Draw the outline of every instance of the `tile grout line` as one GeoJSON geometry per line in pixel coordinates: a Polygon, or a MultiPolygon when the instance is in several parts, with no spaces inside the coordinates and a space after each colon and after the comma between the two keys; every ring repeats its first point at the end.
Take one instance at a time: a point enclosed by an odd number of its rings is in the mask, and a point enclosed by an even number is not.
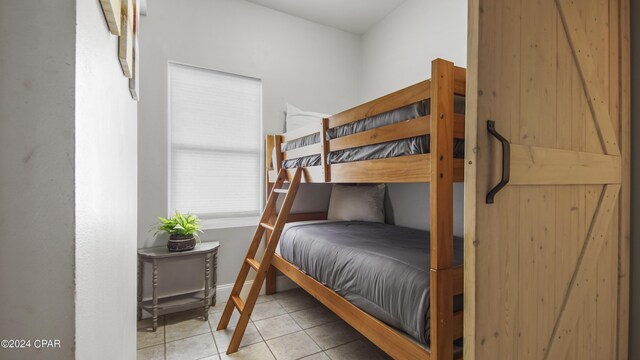
{"type": "MultiPolygon", "coordinates": [[[[278,360],[269,345],[260,331],[257,326],[256,327],[254,323],[254,327],[255,327],[258,334],[267,348],[269,352],[270,352],[274,359],[278,360]]],[[[278,304],[281,306],[279,303],[278,304]]],[[[264,318],[263,320],[265,320],[264,318]]],[[[274,300],[275,302],[275,299],[274,300]]]]}
{"type": "MultiPolygon", "coordinates": [[[[308,309],[313,308],[311,307],[302,309],[298,309],[294,311],[288,311],[277,299],[273,299],[285,310],[285,314],[279,315],[272,317],[272,318],[284,315],[288,315],[291,320],[302,330],[282,335],[269,339],[269,341],[284,337],[302,331],[317,345],[321,352],[318,352],[306,355],[297,359],[301,359],[305,357],[314,355],[323,352],[321,347],[307,334],[305,330],[291,315],[294,312],[302,311],[308,309]]],[[[278,360],[275,354],[269,345],[267,340],[265,340],[259,329],[258,329],[256,325],[256,329],[260,336],[274,358],[274,359],[278,360]]],[[[260,320],[266,320],[271,318],[265,318],[260,320]]]]}
{"type": "MultiPolygon", "coordinates": [[[[360,336],[360,333],[356,331],[353,327],[339,318],[333,321],[329,321],[325,323],[320,324],[304,329],[295,319],[291,314],[297,312],[312,309],[317,307],[319,308],[325,306],[321,304],[307,308],[294,310],[285,314],[289,315],[296,325],[298,325],[302,330],[318,347],[320,351],[301,357],[296,360],[302,359],[306,357],[315,355],[321,353],[325,354],[329,359],[330,357],[326,352],[327,350],[331,350],[341,346],[350,344],[363,339],[360,337],[342,344],[337,345],[323,349],[318,342],[306,331],[318,327],[333,323],[343,322],[352,329],[360,336]]],[[[272,340],[276,339],[299,332],[300,331],[282,335],[268,340],[272,340]]],[[[264,340],[267,346],[271,350],[266,340],[264,340]]]]}
{"type": "MultiPolygon", "coordinates": [[[[263,340],[263,342],[267,343],[267,341],[269,341],[283,337],[300,331],[296,331],[289,333],[277,336],[266,340],[256,325],[256,329],[258,333],[263,340]]],[[[287,313],[276,316],[272,317],[273,318],[264,319],[262,320],[266,320],[286,315],[289,315],[290,318],[291,316],[287,313]]],[[[295,322],[296,321],[292,318],[293,321],[295,322]]],[[[299,326],[297,323],[295,324],[299,326]]]]}
{"type": "MultiPolygon", "coordinates": [[[[307,333],[305,329],[301,330],[312,340],[312,342],[316,344],[316,345],[320,350],[320,352],[324,352],[324,350],[320,345],[312,336],[307,333]]],[[[314,354],[309,355],[310,356],[314,354]]]]}
{"type": "MultiPolygon", "coordinates": [[[[321,350],[321,351],[310,354],[297,359],[295,360],[299,360],[309,357],[319,354],[323,353],[324,355],[324,351],[321,350]]],[[[325,354],[327,357],[329,356],[325,354]]]]}
{"type": "Polygon", "coordinates": [[[167,355],[166,344],[166,322],[165,315],[162,316],[163,323],[162,321],[163,331],[163,358],[166,360],[167,355]]]}
{"type": "Polygon", "coordinates": [[[359,338],[359,339],[352,340],[347,342],[343,344],[342,344],[327,348],[328,349],[323,350],[323,352],[327,352],[326,351],[335,349],[342,346],[357,342],[364,339],[359,338]]]}
{"type": "MultiPolygon", "coordinates": [[[[163,345],[165,341],[165,337],[166,335],[164,332],[164,325],[160,326],[158,326],[163,328],[163,337],[162,341],[148,345],[140,347],[139,348],[136,340],[136,352],[140,350],[149,349],[147,348],[163,345]]],[[[136,337],[138,332],[140,332],[140,328],[136,328],[136,337]]],[[[139,321],[136,322],[143,322],[148,319],[143,319],[139,321]]],[[[144,331],[144,333],[149,333],[149,331],[144,331]]]]}
{"type": "Polygon", "coordinates": [[[278,359],[273,352],[273,351],[269,345],[266,341],[264,341],[265,345],[275,360],[279,360],[278,359]]]}
{"type": "MultiPolygon", "coordinates": [[[[320,351],[305,356],[303,357],[324,353],[324,351],[310,335],[300,325],[291,315],[293,313],[315,308],[323,304],[316,304],[311,306],[293,310],[287,310],[278,299],[274,297],[261,303],[267,303],[275,301],[285,312],[284,314],[276,315],[264,318],[256,321],[272,319],[287,314],[300,329],[291,333],[286,334],[275,337],[269,340],[273,340],[302,331],[317,345],[320,351]]],[[[166,360],[167,356],[167,343],[172,342],[179,341],[206,334],[206,332],[189,336],[183,338],[167,341],[166,321],[166,315],[162,316],[163,341],[161,344],[151,345],[136,350],[140,350],[163,344],[163,357],[166,360]]],[[[210,319],[207,319],[206,321],[216,349],[214,356],[217,355],[221,359],[221,354],[216,341],[210,319]]],[[[269,345],[260,331],[256,328],[256,330],[262,341],[267,347],[273,357],[277,359],[269,345]]],[[[327,323],[316,325],[308,329],[310,329],[327,324],[332,322],[327,322],[327,323]]],[[[289,298],[297,295],[296,293],[288,295],[282,298],[289,298]]],[[[255,326],[255,322],[250,317],[249,322],[255,326]]],[[[255,343],[246,346],[259,344],[259,342],[255,343]]],[[[218,310],[212,314],[219,313],[218,310]]],[[[305,293],[298,293],[303,295],[305,293]]],[[[326,350],[332,349],[331,347],[326,350]]]]}
{"type": "MultiPolygon", "coordinates": [[[[218,358],[221,359],[220,352],[215,337],[212,326],[211,327],[210,317],[207,321],[209,326],[210,333],[213,339],[214,344],[216,351],[215,355],[218,355],[218,358]]],[[[209,315],[211,315],[210,313],[209,315]]]]}
{"type": "MultiPolygon", "coordinates": [[[[293,321],[296,325],[300,327],[301,331],[311,339],[313,343],[317,346],[320,351],[315,353],[309,354],[296,359],[297,360],[323,352],[323,350],[319,344],[311,337],[301,325],[297,322],[293,316],[291,316],[291,312],[287,312],[287,314],[293,321]]],[[[294,312],[306,310],[304,309],[300,310],[298,310],[294,312]]],[[[296,334],[294,333],[296,332],[292,333],[291,334],[296,334]]],[[[267,346],[269,346],[268,344],[267,342],[267,346]]],[[[289,335],[291,335],[290,334],[286,334],[289,335]]],[[[277,357],[276,360],[278,360],[277,357]]],[[[285,336],[287,335],[282,335],[285,336]]],[[[274,356],[275,358],[275,353],[274,356]]]]}
{"type": "MultiPolygon", "coordinates": [[[[361,334],[350,325],[343,320],[338,318],[338,319],[324,323],[315,325],[306,329],[304,328],[292,317],[292,318],[297,325],[300,326],[307,336],[320,348],[322,353],[329,350],[357,341],[361,339],[361,334]],[[326,349],[322,349],[321,345],[306,331],[309,330],[330,324],[334,323],[338,323],[343,322],[352,329],[358,334],[359,338],[348,342],[330,347],[326,349]]],[[[310,356],[315,354],[311,354],[310,356]]],[[[323,306],[322,304],[319,305],[323,306]]]]}
{"type": "MultiPolygon", "coordinates": [[[[183,340],[197,336],[200,336],[206,334],[206,331],[198,334],[193,334],[182,338],[178,338],[170,340],[171,341],[166,341],[166,328],[164,331],[165,343],[178,341],[183,340]]],[[[211,326],[211,322],[208,320],[204,321],[204,320],[201,322],[207,322],[209,330],[209,332],[214,332],[211,326]]],[[[196,318],[190,318],[180,321],[182,322],[192,320],[199,320],[198,317],[194,317],[196,318]]],[[[249,320],[249,323],[253,323],[253,321],[249,320]]],[[[214,314],[209,314],[210,316],[214,314]]],[[[191,310],[187,310],[185,311],[189,311],[191,310]]]]}
{"type": "MultiPolygon", "coordinates": [[[[361,336],[358,338],[345,343],[333,346],[323,349],[318,342],[306,331],[333,323],[339,323],[341,319],[337,319],[314,325],[306,329],[302,328],[300,324],[291,314],[316,308],[322,308],[322,303],[311,306],[293,310],[287,310],[276,298],[263,302],[264,304],[275,300],[277,304],[285,310],[285,314],[275,315],[257,321],[266,320],[285,315],[288,315],[296,326],[300,327],[300,330],[285,334],[266,340],[261,332],[255,327],[261,340],[267,347],[272,356],[277,360],[275,354],[267,342],[273,340],[297,333],[301,331],[306,335],[317,345],[320,350],[302,357],[300,359],[322,353],[329,358],[332,358],[328,355],[327,351],[363,340],[361,336]]],[[[216,351],[212,356],[217,355],[220,360],[221,358],[221,353],[214,335],[215,333],[211,325],[211,319],[207,319],[207,323],[216,351]]],[[[166,359],[167,354],[166,327],[166,319],[163,318],[162,326],[164,333],[163,332],[164,344],[164,358],[166,359]]],[[[172,340],[171,342],[187,339],[193,337],[200,336],[206,333],[198,334],[179,339],[172,340]]],[[[249,323],[255,326],[255,322],[251,319],[249,319],[249,323]]],[[[257,341],[256,343],[247,345],[242,347],[260,344],[257,341]]],[[[138,349],[139,350],[157,345],[150,345],[146,347],[138,349]]],[[[353,328],[350,324],[345,323],[348,327],[353,328]]],[[[220,312],[214,312],[215,314],[220,312]]]]}
{"type": "MultiPolygon", "coordinates": [[[[293,320],[302,330],[318,347],[321,351],[322,352],[324,351],[318,342],[306,331],[308,329],[305,329],[296,321],[294,317],[293,317],[289,314],[293,320]]],[[[312,355],[307,355],[310,356],[315,354],[310,354],[312,355]]],[[[321,324],[322,325],[317,325],[319,326],[323,325],[321,324]]],[[[312,326],[311,328],[313,328],[312,326]]]]}

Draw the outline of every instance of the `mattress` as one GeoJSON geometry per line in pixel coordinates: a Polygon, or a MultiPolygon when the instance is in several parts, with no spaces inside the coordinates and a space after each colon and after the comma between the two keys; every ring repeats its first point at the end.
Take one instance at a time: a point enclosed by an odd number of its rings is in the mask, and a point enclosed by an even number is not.
{"type": "MultiPolygon", "coordinates": [[[[428,345],[430,322],[429,310],[430,306],[430,251],[429,232],[386,224],[361,222],[326,221],[300,222],[287,224],[280,239],[278,251],[281,256],[304,272],[330,288],[361,309],[391,326],[404,332],[420,343],[428,345]]],[[[463,239],[455,237],[454,242],[454,265],[461,265],[463,261],[463,239]]],[[[459,296],[454,302],[454,311],[462,310],[462,300],[459,296]]]]}
{"type": "MultiPolygon", "coordinates": [[[[424,154],[430,152],[430,135],[420,136],[377,144],[331,152],[328,157],[328,163],[333,164],[410,155],[424,154]]],[[[353,122],[327,130],[326,139],[333,139],[420,117],[428,115],[430,111],[430,100],[425,100],[381,114],[353,122]]],[[[321,156],[317,154],[283,161],[282,168],[288,168],[305,167],[321,165],[321,156]]],[[[287,151],[320,142],[320,135],[316,133],[282,144],[281,151],[287,151]]],[[[454,139],[454,156],[458,158],[464,158],[464,139],[454,139]]],[[[454,112],[463,114],[465,110],[465,98],[461,96],[454,96],[454,112]]]]}

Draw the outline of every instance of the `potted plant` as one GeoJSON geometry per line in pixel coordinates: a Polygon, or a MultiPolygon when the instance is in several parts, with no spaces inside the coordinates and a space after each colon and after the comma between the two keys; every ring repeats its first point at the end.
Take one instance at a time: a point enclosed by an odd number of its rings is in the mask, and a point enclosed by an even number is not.
{"type": "Polygon", "coordinates": [[[168,250],[177,252],[191,250],[195,247],[196,241],[200,241],[198,234],[198,232],[202,232],[201,227],[199,223],[200,219],[196,215],[190,214],[184,215],[177,211],[173,217],[169,218],[158,217],[159,223],[155,226],[157,230],[156,234],[164,232],[170,235],[167,245],[168,250]]]}

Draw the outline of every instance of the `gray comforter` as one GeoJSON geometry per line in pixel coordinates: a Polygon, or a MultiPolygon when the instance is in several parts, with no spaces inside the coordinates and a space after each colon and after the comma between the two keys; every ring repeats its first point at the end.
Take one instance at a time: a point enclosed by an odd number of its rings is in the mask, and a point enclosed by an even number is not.
{"type": "MultiPolygon", "coordinates": [[[[361,222],[302,222],[288,224],[284,231],[279,244],[279,251],[282,257],[344,297],[355,305],[384,322],[403,331],[421,343],[428,344],[429,332],[429,283],[430,251],[429,232],[385,224],[361,222]]],[[[461,265],[463,258],[463,240],[456,237],[454,243],[455,265],[461,265]]],[[[460,311],[462,304],[461,299],[457,299],[453,308],[460,311]]]]}

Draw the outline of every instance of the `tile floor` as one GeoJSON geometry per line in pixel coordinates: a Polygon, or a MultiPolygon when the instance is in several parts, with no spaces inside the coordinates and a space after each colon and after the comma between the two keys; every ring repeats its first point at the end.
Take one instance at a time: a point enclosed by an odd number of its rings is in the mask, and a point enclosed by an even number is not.
{"type": "Polygon", "coordinates": [[[256,305],[238,352],[229,356],[225,353],[238,317],[236,310],[227,330],[215,331],[219,319],[225,304],[220,303],[210,309],[209,321],[203,321],[200,309],[167,315],[160,318],[158,330],[152,333],[149,319],[139,322],[137,337],[137,359],[142,360],[150,359],[213,360],[238,359],[273,360],[327,360],[390,359],[387,355],[310,296],[301,290],[292,290],[269,296],[260,296],[256,305]]]}

